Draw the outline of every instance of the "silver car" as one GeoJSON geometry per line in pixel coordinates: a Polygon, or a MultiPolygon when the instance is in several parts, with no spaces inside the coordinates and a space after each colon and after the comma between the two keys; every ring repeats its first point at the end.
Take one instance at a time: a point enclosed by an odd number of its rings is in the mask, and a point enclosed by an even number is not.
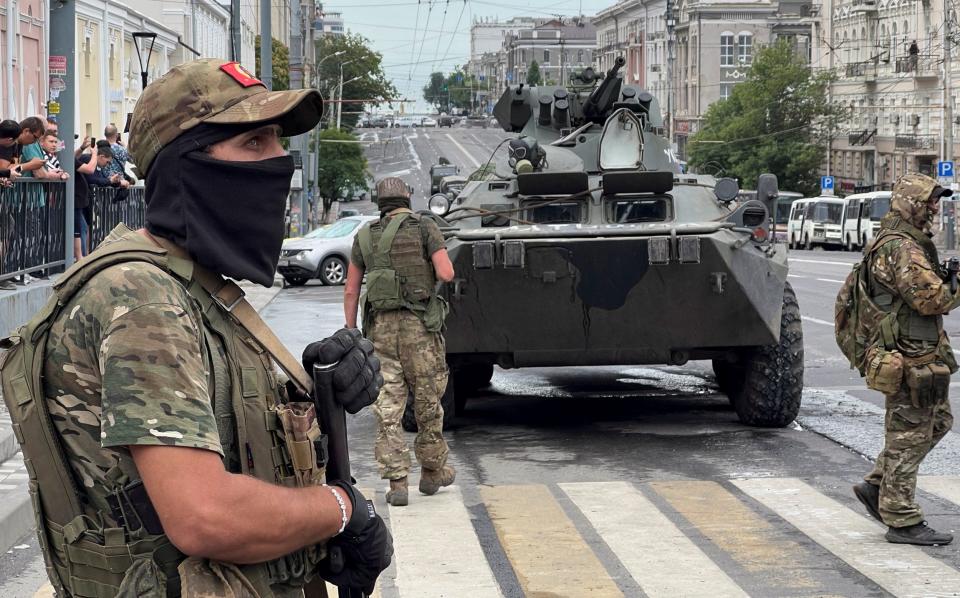
{"type": "Polygon", "coordinates": [[[283,244],[277,270],[289,286],[302,286],[310,279],[319,278],[324,285],[342,285],[346,282],[347,266],[354,239],[362,224],[377,219],[377,216],[352,216],[342,218],[331,224],[314,230],[303,237],[285,240],[283,244]]]}

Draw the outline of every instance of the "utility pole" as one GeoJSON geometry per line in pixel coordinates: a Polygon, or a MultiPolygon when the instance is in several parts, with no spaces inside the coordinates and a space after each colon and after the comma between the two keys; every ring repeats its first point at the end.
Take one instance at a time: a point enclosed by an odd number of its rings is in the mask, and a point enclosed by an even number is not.
{"type": "Polygon", "coordinates": [[[241,9],[240,0],[231,0],[231,19],[230,24],[231,46],[231,52],[232,60],[236,62],[241,62],[242,54],[241,43],[241,9]]]}
{"type": "MultiPolygon", "coordinates": [[[[953,24],[951,16],[949,12],[945,16],[943,31],[943,47],[944,57],[943,62],[944,102],[942,130],[944,134],[943,161],[948,162],[953,162],[954,139],[953,134],[954,119],[952,87],[952,32],[953,24]]],[[[956,248],[956,203],[953,202],[950,210],[944,210],[947,220],[946,224],[947,232],[946,239],[947,249],[952,250],[956,248]]]]}
{"type": "MultiPolygon", "coordinates": [[[[63,81],[62,89],[55,98],[52,94],[48,106],[48,114],[56,116],[60,133],[67,144],[60,153],[61,168],[71,176],[66,180],[64,190],[65,230],[64,267],[69,267],[75,260],[73,249],[75,160],[73,154],[72,133],[76,131],[75,101],[76,97],[76,2],[58,2],[50,5],[49,63],[64,67],[55,75],[51,66],[51,78],[58,77],[63,81]]],[[[8,68],[12,68],[12,62],[8,62],[8,68]]]]}
{"type": "Polygon", "coordinates": [[[269,91],[273,89],[272,74],[272,45],[271,0],[260,0],[261,18],[261,36],[260,52],[261,66],[260,79],[269,91]]]}
{"type": "Polygon", "coordinates": [[[674,112],[675,108],[674,87],[673,73],[674,63],[675,19],[673,12],[673,5],[671,0],[667,0],[666,4],[665,15],[667,38],[667,112],[669,116],[668,129],[668,139],[672,151],[674,144],[675,118],[674,112]]]}
{"type": "MultiPolygon", "coordinates": [[[[289,89],[300,89],[304,87],[303,72],[303,10],[299,0],[293,0],[290,36],[289,69],[289,89]]],[[[288,206],[291,212],[294,205],[298,205],[300,217],[297,227],[297,234],[302,234],[305,217],[304,203],[305,189],[304,165],[309,163],[306,148],[307,134],[301,134],[291,139],[291,148],[297,152],[300,174],[300,189],[292,188],[288,206]]]]}

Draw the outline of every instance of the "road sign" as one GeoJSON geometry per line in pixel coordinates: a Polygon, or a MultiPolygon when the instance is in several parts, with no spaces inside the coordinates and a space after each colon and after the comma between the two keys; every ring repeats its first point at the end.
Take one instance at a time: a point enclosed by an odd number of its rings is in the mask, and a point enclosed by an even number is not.
{"type": "Polygon", "coordinates": [[[821,176],[821,193],[825,195],[833,195],[835,186],[835,180],[833,176],[821,176]]]}
{"type": "Polygon", "coordinates": [[[954,161],[939,161],[937,164],[938,177],[954,177],[954,161]]]}

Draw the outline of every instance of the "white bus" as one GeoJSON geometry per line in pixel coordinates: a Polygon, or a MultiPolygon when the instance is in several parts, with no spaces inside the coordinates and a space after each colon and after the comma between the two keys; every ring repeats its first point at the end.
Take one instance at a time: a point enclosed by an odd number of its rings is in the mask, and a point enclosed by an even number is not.
{"type": "Polygon", "coordinates": [[[798,248],[811,249],[814,245],[842,247],[842,226],[846,200],[832,196],[820,196],[813,198],[794,200],[787,226],[788,232],[788,241],[790,248],[798,248]]]}
{"type": "Polygon", "coordinates": [[[892,192],[888,191],[871,192],[851,195],[846,197],[847,203],[842,231],[844,246],[847,250],[852,251],[865,247],[868,242],[874,238],[880,226],[880,221],[890,208],[892,192]]]}

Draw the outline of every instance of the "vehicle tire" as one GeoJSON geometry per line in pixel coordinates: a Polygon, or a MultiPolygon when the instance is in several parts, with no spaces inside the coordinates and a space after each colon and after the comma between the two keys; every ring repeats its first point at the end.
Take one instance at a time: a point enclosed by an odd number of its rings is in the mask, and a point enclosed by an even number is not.
{"type": "MultiPolygon", "coordinates": [[[[457,412],[456,408],[455,385],[454,380],[452,376],[448,376],[448,382],[444,393],[441,397],[440,402],[444,412],[443,419],[443,426],[445,430],[452,427],[457,412]]],[[[412,391],[408,395],[407,401],[401,421],[401,425],[404,431],[411,432],[417,432],[418,428],[414,410],[414,396],[412,391]]]]}
{"type": "Polygon", "coordinates": [[[294,276],[283,276],[286,286],[297,287],[305,285],[308,280],[308,277],[294,276]]]}
{"type": "Polygon", "coordinates": [[[734,396],[733,405],[741,422],[748,425],[760,427],[784,427],[790,424],[798,414],[802,399],[804,364],[803,337],[799,308],[795,294],[790,284],[785,282],[780,328],[780,339],[778,343],[753,349],[744,354],[743,362],[744,374],[742,387],[734,396]]]}
{"type": "Polygon", "coordinates": [[[856,246],[852,238],[848,235],[847,235],[844,249],[847,251],[852,252],[856,250],[856,246]]]}
{"type": "Polygon", "coordinates": [[[791,236],[788,241],[788,249],[793,250],[795,250],[797,247],[796,241],[795,241],[794,237],[791,236]]]}
{"type": "Polygon", "coordinates": [[[332,256],[323,260],[321,264],[318,277],[324,285],[333,286],[342,285],[346,282],[347,267],[344,261],[340,257],[332,256]]]}
{"type": "Polygon", "coordinates": [[[809,236],[805,236],[804,239],[802,246],[804,250],[811,250],[813,249],[813,245],[810,240],[809,236]]]}

